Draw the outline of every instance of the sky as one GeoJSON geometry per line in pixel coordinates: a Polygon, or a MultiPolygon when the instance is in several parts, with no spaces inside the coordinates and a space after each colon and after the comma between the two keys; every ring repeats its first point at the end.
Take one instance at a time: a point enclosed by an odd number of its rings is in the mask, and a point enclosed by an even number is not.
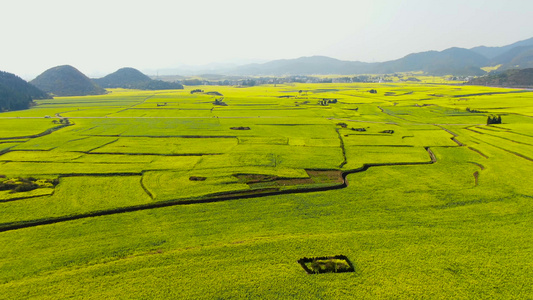
{"type": "Polygon", "coordinates": [[[101,77],[123,67],[133,67],[143,71],[174,68],[184,65],[203,65],[216,62],[227,63],[261,62],[278,59],[287,59],[305,56],[322,55],[344,60],[374,62],[397,59],[411,53],[433,50],[440,51],[450,47],[502,46],[533,37],[533,0],[363,0],[261,0],[146,0],[0,0],[0,70],[10,72],[29,80],[51,67],[69,64],[91,77],[101,77]]]}

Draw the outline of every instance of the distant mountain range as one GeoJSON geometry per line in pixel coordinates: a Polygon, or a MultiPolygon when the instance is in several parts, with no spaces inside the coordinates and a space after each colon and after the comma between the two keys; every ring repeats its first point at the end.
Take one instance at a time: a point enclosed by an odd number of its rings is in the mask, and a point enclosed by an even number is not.
{"type": "Polygon", "coordinates": [[[515,48],[533,46],[533,38],[532,38],[521,41],[512,44],[504,46],[498,47],[492,47],[480,46],[469,49],[484,56],[491,60],[496,58],[515,48]]]}
{"type": "MultiPolygon", "coordinates": [[[[449,75],[478,76],[487,73],[481,68],[502,65],[497,69],[501,71],[514,68],[524,68],[533,67],[533,38],[500,47],[488,47],[482,46],[469,49],[453,47],[442,51],[430,51],[410,54],[400,59],[385,62],[371,63],[356,61],[345,61],[323,56],[316,56],[277,60],[264,63],[249,64],[233,67],[228,66],[203,70],[197,70],[194,74],[199,75],[203,73],[228,75],[261,76],[306,75],[318,75],[337,74],[341,75],[360,74],[387,74],[401,72],[423,71],[433,75],[449,75]]],[[[181,74],[179,69],[174,69],[175,74],[188,75],[189,70],[185,70],[181,74]]]]}
{"type": "Polygon", "coordinates": [[[30,108],[33,99],[42,99],[51,98],[48,94],[40,90],[14,74],[0,71],[0,112],[25,109],[30,108]]]}
{"type": "MultiPolygon", "coordinates": [[[[469,49],[455,47],[440,51],[430,51],[410,54],[400,59],[385,62],[373,63],[354,61],[345,61],[323,56],[316,56],[277,60],[264,63],[255,63],[238,66],[218,64],[210,65],[208,72],[212,78],[220,75],[241,76],[274,76],[297,75],[325,75],[332,74],[345,75],[368,74],[388,74],[402,72],[422,71],[428,74],[441,75],[477,76],[487,74],[482,68],[489,67],[500,72],[512,69],[520,69],[533,68],[533,38],[500,47],[488,47],[482,46],[469,49]]],[[[30,82],[33,86],[24,86],[19,80],[26,82],[12,74],[2,72],[0,78],[0,96],[3,100],[0,107],[2,111],[25,108],[31,106],[31,99],[47,97],[46,93],[58,96],[72,96],[97,95],[106,93],[105,88],[123,88],[149,90],[172,89],[183,89],[183,84],[152,79],[136,69],[130,68],[123,68],[102,78],[92,80],[72,66],[62,65],[47,70],[30,82]],[[5,99],[24,99],[24,101],[14,103],[5,99]],[[10,96],[13,92],[18,96],[10,96]]],[[[499,77],[487,77],[485,81],[472,81],[476,84],[515,86],[531,86],[528,80],[531,70],[522,72],[507,72],[499,77]]],[[[197,70],[198,74],[203,74],[202,70],[197,70]]]]}

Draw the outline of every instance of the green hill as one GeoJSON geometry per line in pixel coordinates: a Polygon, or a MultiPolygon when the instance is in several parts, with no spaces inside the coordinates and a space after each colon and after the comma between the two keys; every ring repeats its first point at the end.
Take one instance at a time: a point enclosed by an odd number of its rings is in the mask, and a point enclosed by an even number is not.
{"type": "Polygon", "coordinates": [[[96,95],[104,94],[106,91],[94,83],[86,76],[74,67],[67,65],[59,66],[47,70],[35,78],[31,83],[46,92],[59,96],[73,96],[96,95]]]}
{"type": "Polygon", "coordinates": [[[149,77],[136,69],[132,68],[122,68],[113,73],[106,76],[98,79],[93,79],[97,84],[105,88],[124,88],[129,89],[152,90],[175,89],[183,89],[183,85],[178,83],[159,81],[161,80],[153,80],[149,77]]]}
{"type": "Polygon", "coordinates": [[[6,111],[26,109],[30,107],[33,99],[42,99],[49,98],[49,95],[15,75],[7,72],[0,71],[0,111],[6,111]]]}
{"type": "Polygon", "coordinates": [[[132,88],[137,85],[147,83],[152,79],[136,69],[132,68],[123,68],[102,78],[92,80],[102,87],[107,88],[132,88]]]}
{"type": "Polygon", "coordinates": [[[469,84],[474,85],[492,86],[499,87],[533,87],[533,68],[529,68],[527,69],[518,69],[508,70],[504,72],[497,73],[473,79],[467,83],[469,84]]]}

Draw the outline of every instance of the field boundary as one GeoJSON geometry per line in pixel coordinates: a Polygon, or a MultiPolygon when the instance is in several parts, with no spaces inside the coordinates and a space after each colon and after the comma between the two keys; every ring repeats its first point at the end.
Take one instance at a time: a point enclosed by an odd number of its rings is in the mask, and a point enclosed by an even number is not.
{"type": "Polygon", "coordinates": [[[69,123],[71,124],[65,124],[53,127],[46,130],[45,131],[38,134],[25,136],[11,137],[4,138],[0,138],[0,142],[2,140],[23,139],[29,139],[36,138],[51,134],[52,133],[65,127],[71,126],[75,124],[69,123]]]}
{"type": "MultiPolygon", "coordinates": [[[[353,170],[341,171],[341,174],[343,182],[339,184],[323,187],[317,187],[288,190],[282,190],[264,189],[258,190],[242,191],[235,193],[225,193],[213,194],[208,198],[204,197],[200,197],[177,199],[159,202],[118,208],[58,217],[16,222],[12,222],[0,224],[0,232],[3,232],[32,227],[82,219],[86,218],[104,216],[137,211],[181,205],[210,203],[234,200],[258,198],[263,197],[290,194],[296,194],[328,191],[342,189],[348,186],[347,176],[351,174],[362,172],[367,170],[372,167],[393,166],[426,165],[436,163],[437,161],[436,157],[429,147],[424,147],[430,157],[430,161],[422,162],[382,163],[373,163],[365,164],[361,167],[353,170]],[[263,193],[256,193],[259,191],[263,191],[263,193]]],[[[143,175],[138,173],[115,173],[111,174],[103,174],[100,176],[114,176],[143,175]]],[[[68,174],[61,177],[71,177],[80,176],[79,174],[68,174]]]]}

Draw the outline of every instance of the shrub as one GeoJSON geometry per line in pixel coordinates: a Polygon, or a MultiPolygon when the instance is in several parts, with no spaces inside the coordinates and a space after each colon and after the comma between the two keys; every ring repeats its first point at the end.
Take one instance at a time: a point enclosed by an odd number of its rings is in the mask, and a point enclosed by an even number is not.
{"type": "Polygon", "coordinates": [[[7,181],[0,182],[0,189],[1,191],[6,190],[10,190],[14,189],[17,185],[14,181],[10,180],[5,180],[7,181]]]}
{"type": "Polygon", "coordinates": [[[355,272],[355,270],[353,266],[346,256],[342,255],[336,255],[338,256],[324,257],[319,257],[309,258],[305,257],[297,261],[308,274],[331,273],[355,272]]]}
{"type": "Polygon", "coordinates": [[[23,182],[23,183],[16,186],[12,191],[13,192],[21,192],[30,191],[39,188],[39,185],[35,184],[37,183],[27,182],[23,182]]]}
{"type": "Polygon", "coordinates": [[[11,193],[20,192],[30,191],[39,188],[52,188],[56,186],[59,182],[59,178],[51,179],[37,179],[33,177],[28,177],[26,178],[20,177],[18,178],[11,178],[6,180],[0,181],[0,190],[11,190],[11,193]]]}

